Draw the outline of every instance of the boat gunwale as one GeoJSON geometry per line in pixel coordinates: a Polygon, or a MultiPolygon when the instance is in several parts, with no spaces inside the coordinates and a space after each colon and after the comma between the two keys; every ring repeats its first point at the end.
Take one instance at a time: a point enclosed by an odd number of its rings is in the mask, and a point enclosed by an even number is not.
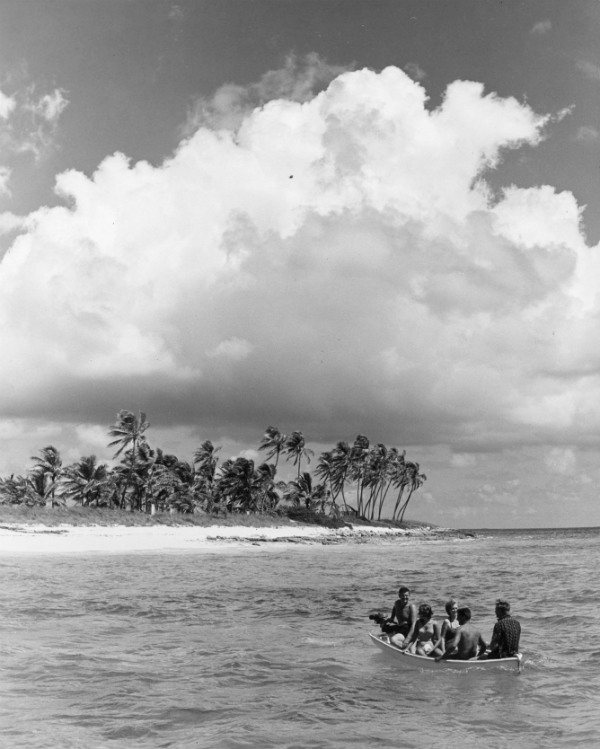
{"type": "Polygon", "coordinates": [[[521,653],[517,655],[499,659],[484,659],[474,658],[466,660],[448,659],[439,662],[429,657],[406,652],[380,638],[383,636],[369,632],[369,636],[377,647],[383,652],[393,653],[395,657],[406,657],[408,663],[417,668],[455,670],[465,670],[473,667],[488,670],[499,669],[503,666],[514,669],[516,664],[518,672],[522,671],[523,657],[521,653]],[[420,661],[423,665],[419,666],[420,661]]]}

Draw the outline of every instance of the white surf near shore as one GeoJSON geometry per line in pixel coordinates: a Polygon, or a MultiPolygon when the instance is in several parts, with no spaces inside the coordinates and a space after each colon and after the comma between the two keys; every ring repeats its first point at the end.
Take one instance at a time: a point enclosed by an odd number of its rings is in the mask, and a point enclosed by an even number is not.
{"type": "Polygon", "coordinates": [[[150,526],[140,527],[118,526],[72,526],[62,525],[51,527],[39,525],[5,524],[0,529],[0,555],[20,553],[31,554],[104,552],[109,553],[125,553],[139,551],[166,551],[170,550],[218,552],[231,551],[241,548],[281,548],[282,544],[291,545],[306,543],[336,543],[346,541],[363,541],[399,537],[424,537],[436,532],[427,527],[409,530],[381,527],[357,526],[333,529],[316,526],[249,527],[245,526],[150,526]]]}

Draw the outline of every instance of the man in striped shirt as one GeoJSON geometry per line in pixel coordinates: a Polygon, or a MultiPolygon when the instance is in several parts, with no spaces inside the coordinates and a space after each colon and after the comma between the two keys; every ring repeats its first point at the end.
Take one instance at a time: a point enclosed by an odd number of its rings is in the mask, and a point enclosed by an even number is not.
{"type": "Polygon", "coordinates": [[[519,651],[519,646],[521,630],[521,626],[519,622],[510,615],[510,603],[502,598],[496,601],[495,613],[498,620],[494,626],[490,649],[489,658],[504,658],[516,655],[519,651]]]}

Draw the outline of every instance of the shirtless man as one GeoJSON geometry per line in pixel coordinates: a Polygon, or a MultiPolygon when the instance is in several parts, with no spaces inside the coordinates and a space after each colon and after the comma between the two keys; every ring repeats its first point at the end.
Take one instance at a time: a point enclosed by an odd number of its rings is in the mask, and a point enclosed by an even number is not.
{"type": "Polygon", "coordinates": [[[459,626],[453,639],[449,642],[443,655],[436,657],[436,661],[444,659],[452,659],[467,660],[482,655],[486,650],[486,644],[482,637],[480,632],[471,622],[471,610],[467,607],[463,607],[458,610],[457,617],[458,615],[459,626]]]}
{"type": "Polygon", "coordinates": [[[398,598],[393,607],[391,615],[387,622],[394,632],[390,637],[390,641],[399,648],[404,649],[412,637],[417,619],[417,614],[415,605],[409,603],[410,590],[407,587],[401,586],[398,593],[398,598]]]}

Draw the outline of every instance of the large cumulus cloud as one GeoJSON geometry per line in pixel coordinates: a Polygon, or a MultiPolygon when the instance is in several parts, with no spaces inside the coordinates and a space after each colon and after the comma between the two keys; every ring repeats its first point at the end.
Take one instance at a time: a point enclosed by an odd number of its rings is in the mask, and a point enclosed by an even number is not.
{"type": "Polygon", "coordinates": [[[323,441],[351,436],[357,429],[400,444],[445,442],[465,447],[511,441],[551,441],[556,433],[589,434],[600,425],[600,412],[583,406],[598,395],[598,355],[588,348],[600,333],[594,272],[598,265],[580,230],[580,210],[572,195],[546,186],[526,190],[513,186],[494,198],[484,179],[508,148],[536,146],[549,122],[524,104],[487,93],[479,83],[457,81],[449,86],[440,108],[429,109],[425,90],[397,68],[378,73],[366,70],[341,74],[323,92],[303,102],[272,100],[247,115],[236,130],[198,128],[163,165],[131,164],[121,153],[108,157],[90,178],[72,170],[56,178],[65,207],[43,208],[23,219],[20,234],[0,264],[0,322],[4,344],[0,378],[0,407],[5,416],[51,417],[105,423],[119,407],[140,402],[159,423],[209,423],[225,429],[262,428],[271,421],[302,429],[323,441]]]}

